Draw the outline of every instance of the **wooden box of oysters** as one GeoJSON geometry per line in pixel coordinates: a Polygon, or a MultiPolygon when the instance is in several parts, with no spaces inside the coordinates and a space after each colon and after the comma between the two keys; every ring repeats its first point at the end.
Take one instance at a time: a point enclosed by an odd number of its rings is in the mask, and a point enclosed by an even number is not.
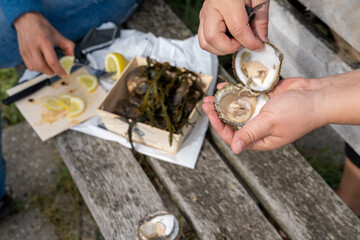
{"type": "Polygon", "coordinates": [[[212,76],[192,72],[188,70],[170,66],[169,63],[160,63],[149,58],[135,57],[124,70],[121,76],[116,82],[98,108],[98,113],[105,125],[107,129],[120,135],[126,137],[132,142],[136,142],[174,154],[178,151],[182,143],[191,130],[197,119],[200,113],[202,100],[210,85],[213,80],[212,76]]]}

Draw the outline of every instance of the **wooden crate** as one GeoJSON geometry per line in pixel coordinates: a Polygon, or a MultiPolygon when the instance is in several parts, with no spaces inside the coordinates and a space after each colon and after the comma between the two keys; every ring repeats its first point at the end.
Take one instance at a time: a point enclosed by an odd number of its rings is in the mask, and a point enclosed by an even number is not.
{"type": "MultiPolygon", "coordinates": [[[[128,138],[128,131],[129,123],[122,117],[112,112],[117,102],[122,99],[125,99],[128,95],[126,84],[128,74],[137,67],[143,65],[147,65],[146,58],[139,57],[135,57],[128,65],[119,79],[115,83],[97,110],[99,115],[104,123],[107,129],[120,135],[128,138]]],[[[136,123],[133,129],[133,133],[132,137],[133,141],[174,154],[178,151],[181,145],[193,127],[189,125],[184,126],[182,130],[182,134],[173,134],[172,146],[169,143],[169,132],[149,125],[144,123],[136,123]]],[[[200,85],[203,89],[206,93],[214,77],[207,75],[199,74],[201,81],[200,85]]],[[[198,117],[200,112],[202,111],[201,106],[202,101],[199,101],[189,116],[189,123],[194,123],[198,117]]]]}

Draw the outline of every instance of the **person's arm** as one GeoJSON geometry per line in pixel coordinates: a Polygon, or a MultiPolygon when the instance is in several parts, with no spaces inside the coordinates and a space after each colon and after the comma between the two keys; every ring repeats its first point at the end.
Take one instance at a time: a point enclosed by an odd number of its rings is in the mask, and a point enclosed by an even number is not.
{"type": "Polygon", "coordinates": [[[6,20],[9,25],[9,26],[13,26],[13,24],[17,18],[21,16],[23,14],[29,12],[37,12],[41,13],[43,12],[43,8],[41,3],[40,0],[0,0],[0,7],[1,7],[4,14],[6,20]]]}
{"type": "MultiPolygon", "coordinates": [[[[262,151],[275,149],[281,147],[294,141],[311,131],[327,124],[353,124],[360,125],[360,69],[349,73],[316,79],[292,78],[280,81],[273,91],[269,93],[270,99],[261,110],[258,116],[247,123],[239,131],[234,131],[220,120],[217,115],[214,108],[214,97],[210,96],[204,99],[203,109],[209,118],[211,124],[215,130],[224,141],[231,146],[233,152],[237,154],[244,150],[260,150],[262,151]]],[[[223,87],[223,83],[217,87],[223,87]]]]}
{"type": "Polygon", "coordinates": [[[230,54],[241,49],[243,46],[249,49],[254,50],[263,48],[263,41],[267,41],[268,27],[268,19],[269,3],[256,13],[255,18],[249,26],[248,22],[248,18],[245,6],[253,7],[265,1],[263,0],[205,0],[199,16],[200,22],[198,32],[199,45],[205,50],[217,55],[221,55],[230,54]],[[233,37],[231,39],[226,33],[226,26],[233,37]]]}
{"type": "Polygon", "coordinates": [[[65,37],[54,28],[42,14],[42,9],[41,2],[37,0],[0,0],[1,7],[9,24],[15,28],[17,32],[19,51],[27,68],[30,70],[41,72],[50,75],[56,74],[64,78],[68,75],[61,66],[55,53],[54,46],[57,46],[64,50],[65,54],[72,56],[74,55],[74,43],[65,37]]]}

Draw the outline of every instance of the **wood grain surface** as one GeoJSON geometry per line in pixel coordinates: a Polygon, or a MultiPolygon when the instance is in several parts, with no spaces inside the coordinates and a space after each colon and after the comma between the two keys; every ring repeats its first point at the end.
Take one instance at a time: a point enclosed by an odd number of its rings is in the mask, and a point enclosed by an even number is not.
{"type": "Polygon", "coordinates": [[[61,155],[84,199],[100,229],[105,239],[110,240],[135,239],[137,231],[137,223],[140,218],[160,210],[167,210],[155,189],[141,167],[133,156],[130,150],[123,147],[118,144],[73,131],[68,131],[55,138],[55,143],[61,155]]]}
{"type": "Polygon", "coordinates": [[[199,239],[209,240],[224,239],[281,239],[275,229],[264,216],[238,180],[230,170],[209,142],[205,140],[195,169],[193,170],[160,161],[150,158],[150,163],[159,178],[170,193],[173,199],[186,217],[193,226],[199,239]]]}
{"type": "MultiPolygon", "coordinates": [[[[330,49],[313,33],[306,27],[301,19],[297,17],[298,13],[294,7],[287,0],[275,0],[271,2],[270,8],[271,16],[270,14],[269,35],[270,41],[284,53],[284,59],[281,72],[282,77],[286,78],[299,76],[309,78],[317,78],[332,75],[339,74],[353,70],[351,66],[346,63],[330,49]]],[[[334,130],[360,155],[360,126],[331,125],[334,130]]],[[[312,1],[312,5],[320,4],[320,2],[331,2],[324,0],[312,1]]],[[[350,5],[355,1],[349,1],[350,5]]],[[[334,12],[333,14],[342,14],[334,12]]],[[[333,1],[336,2],[343,2],[341,1],[333,1]]]]}
{"type": "Polygon", "coordinates": [[[211,127],[211,132],[214,140],[217,146],[257,197],[270,215],[273,217],[291,239],[357,239],[360,235],[360,221],[357,217],[341,200],[336,194],[294,148],[291,144],[278,150],[265,152],[249,151],[244,152],[239,155],[235,155],[231,150],[220,138],[211,127]]]}
{"type": "Polygon", "coordinates": [[[332,0],[298,0],[329,26],[332,30],[336,31],[339,35],[360,52],[360,14],[359,16],[360,8],[360,2],[357,0],[348,0],[344,1],[332,0]]]}

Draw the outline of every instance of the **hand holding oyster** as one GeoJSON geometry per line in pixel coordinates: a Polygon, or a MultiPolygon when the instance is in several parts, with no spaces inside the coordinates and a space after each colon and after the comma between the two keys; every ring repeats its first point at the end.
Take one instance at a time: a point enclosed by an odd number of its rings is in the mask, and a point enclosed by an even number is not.
{"type": "Polygon", "coordinates": [[[281,66],[283,58],[282,52],[269,43],[265,43],[265,47],[263,51],[259,52],[249,50],[244,48],[233,55],[233,70],[236,77],[239,82],[238,84],[230,84],[218,91],[215,96],[215,109],[220,119],[234,130],[238,130],[247,122],[255,117],[259,112],[262,107],[269,99],[266,93],[272,90],[279,80],[281,66]]]}

